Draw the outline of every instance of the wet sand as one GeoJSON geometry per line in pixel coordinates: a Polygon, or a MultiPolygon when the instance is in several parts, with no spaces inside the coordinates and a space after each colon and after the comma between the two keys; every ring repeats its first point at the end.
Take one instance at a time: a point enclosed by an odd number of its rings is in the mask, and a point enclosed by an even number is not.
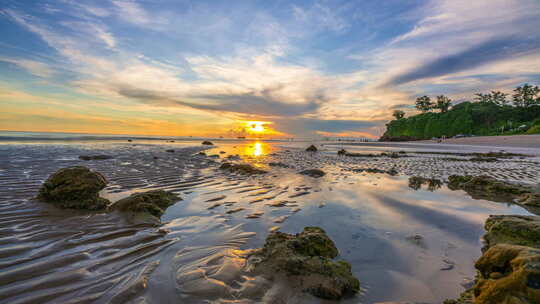
{"type": "MultiPolygon", "coordinates": [[[[472,199],[462,191],[450,191],[446,186],[414,189],[409,187],[408,177],[414,175],[445,180],[450,174],[487,174],[504,180],[535,184],[540,180],[540,161],[535,157],[505,159],[495,162],[470,162],[467,157],[436,154],[413,153],[417,146],[400,158],[379,157],[369,158],[336,156],[339,145],[325,144],[317,154],[302,151],[309,143],[226,142],[206,147],[193,143],[129,143],[69,144],[0,144],[0,211],[3,220],[0,224],[0,302],[19,303],[121,303],[129,302],[172,303],[248,303],[261,301],[261,291],[274,290],[274,301],[290,298],[293,292],[275,282],[261,282],[260,278],[245,276],[242,272],[241,250],[261,247],[270,229],[296,234],[306,226],[321,226],[335,242],[340,252],[339,258],[349,261],[364,290],[363,294],[342,303],[373,303],[389,301],[412,301],[439,304],[443,299],[456,297],[474,276],[474,262],[480,255],[483,221],[491,214],[530,214],[530,210],[511,204],[472,199]],[[84,165],[103,173],[110,182],[101,195],[114,201],[136,192],[157,189],[172,191],[184,199],[167,209],[159,226],[134,222],[123,214],[60,210],[32,199],[47,176],[60,168],[73,165],[84,165]],[[237,155],[242,161],[269,172],[265,175],[249,176],[217,169],[229,155],[237,155]],[[318,168],[328,173],[323,177],[315,178],[298,174],[300,170],[318,168]],[[112,154],[112,159],[87,161],[79,160],[78,155],[112,154]],[[369,168],[397,171],[395,175],[362,171],[369,168]],[[203,150],[214,157],[198,155],[203,150]]],[[[332,303],[296,293],[294,303],[332,303]]],[[[358,152],[384,152],[388,147],[345,147],[358,152]]]]}
{"type": "MultiPolygon", "coordinates": [[[[470,145],[486,146],[497,147],[510,147],[533,148],[540,148],[540,135],[515,135],[511,136],[483,136],[460,138],[453,138],[447,139],[441,142],[441,144],[470,145]]],[[[429,140],[427,141],[418,141],[421,143],[437,143],[437,140],[429,140]]]]}

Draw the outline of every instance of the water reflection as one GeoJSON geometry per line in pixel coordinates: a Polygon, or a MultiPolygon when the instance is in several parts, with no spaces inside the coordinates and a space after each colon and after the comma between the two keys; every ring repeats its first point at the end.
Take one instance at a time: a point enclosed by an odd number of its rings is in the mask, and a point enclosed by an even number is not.
{"type": "Polygon", "coordinates": [[[441,180],[437,179],[429,179],[421,177],[413,176],[409,178],[408,184],[409,188],[413,189],[414,190],[419,190],[421,189],[423,185],[427,185],[427,190],[431,192],[432,192],[441,188],[442,184],[443,184],[441,180]]]}
{"type": "Polygon", "coordinates": [[[244,154],[247,156],[252,156],[256,157],[263,156],[267,155],[268,153],[269,148],[267,143],[257,141],[251,144],[246,145],[244,149],[244,154]]]}

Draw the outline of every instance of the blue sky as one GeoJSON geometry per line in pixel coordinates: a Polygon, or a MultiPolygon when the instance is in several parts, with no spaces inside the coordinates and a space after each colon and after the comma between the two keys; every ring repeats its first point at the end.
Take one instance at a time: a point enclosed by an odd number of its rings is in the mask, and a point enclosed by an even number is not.
{"type": "Polygon", "coordinates": [[[181,135],[233,135],[241,130],[244,121],[263,121],[276,133],[299,136],[330,135],[380,135],[394,108],[403,108],[412,114],[414,110],[402,105],[412,104],[417,95],[446,94],[456,101],[468,99],[475,93],[491,90],[508,91],[526,82],[539,83],[540,72],[540,0],[528,0],[294,1],[188,1],[175,0],[21,1],[4,0],[0,6],[0,129],[19,130],[181,135]]]}

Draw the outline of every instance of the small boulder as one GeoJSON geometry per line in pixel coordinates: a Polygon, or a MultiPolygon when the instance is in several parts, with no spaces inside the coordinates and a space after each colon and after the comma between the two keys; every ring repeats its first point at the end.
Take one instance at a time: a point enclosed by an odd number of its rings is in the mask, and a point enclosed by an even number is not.
{"type": "Polygon", "coordinates": [[[219,167],[219,169],[223,170],[227,170],[233,172],[237,172],[243,174],[249,175],[256,174],[262,174],[267,173],[266,171],[259,169],[255,168],[252,166],[248,164],[237,164],[226,162],[219,167]]]}
{"type": "Polygon", "coordinates": [[[202,145],[213,145],[213,143],[209,141],[204,141],[203,140],[202,145]]]}
{"type": "Polygon", "coordinates": [[[324,299],[338,300],[346,296],[355,294],[359,291],[360,285],[358,279],[353,276],[350,264],[344,261],[332,261],[338,254],[338,250],[333,242],[326,234],[324,230],[318,227],[306,227],[301,233],[294,235],[278,232],[269,233],[263,248],[253,251],[248,258],[248,267],[252,268],[255,272],[271,278],[281,276],[288,279],[290,286],[324,299]]]}
{"type": "Polygon", "coordinates": [[[340,155],[346,155],[347,153],[348,152],[344,149],[342,149],[338,151],[337,154],[340,155]]]}
{"type": "Polygon", "coordinates": [[[161,190],[154,190],[145,192],[133,194],[126,198],[119,200],[110,206],[110,210],[115,210],[137,212],[143,212],[148,213],[159,218],[169,206],[173,205],[177,201],[182,199],[173,193],[161,190]]]}
{"type": "Polygon", "coordinates": [[[80,158],[79,159],[87,161],[92,160],[104,160],[111,159],[114,157],[107,155],[82,155],[78,157],[80,158]]]}
{"type": "Polygon", "coordinates": [[[327,174],[323,171],[319,169],[307,169],[309,170],[304,170],[299,172],[299,174],[305,175],[316,178],[319,178],[327,174]]]}
{"type": "Polygon", "coordinates": [[[39,190],[38,199],[55,205],[62,208],[94,210],[100,210],[105,208],[110,203],[106,199],[99,197],[99,191],[106,187],[107,181],[104,176],[99,173],[82,166],[76,166],[61,169],[56,172],[45,181],[39,190]]]}
{"type": "Polygon", "coordinates": [[[176,151],[173,149],[169,149],[167,150],[166,151],[166,152],[173,153],[176,151]]]}
{"type": "Polygon", "coordinates": [[[316,146],[312,145],[310,145],[307,149],[306,147],[306,151],[311,152],[317,152],[318,150],[316,146]]]}

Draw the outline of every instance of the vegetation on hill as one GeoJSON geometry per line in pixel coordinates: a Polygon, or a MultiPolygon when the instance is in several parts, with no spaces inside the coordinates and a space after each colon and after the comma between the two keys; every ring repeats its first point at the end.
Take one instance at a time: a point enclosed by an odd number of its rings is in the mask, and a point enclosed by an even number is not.
{"type": "Polygon", "coordinates": [[[430,97],[424,96],[417,98],[415,107],[423,113],[406,118],[404,112],[399,110],[394,111],[393,115],[395,119],[387,124],[387,129],[380,141],[400,141],[430,139],[434,137],[452,137],[458,135],[475,135],[480,136],[495,135],[540,134],[540,87],[526,84],[515,89],[511,100],[507,100],[507,94],[496,91],[486,94],[480,93],[475,95],[475,102],[466,101],[452,106],[450,99],[443,95],[437,97],[436,101],[432,102],[430,97]],[[440,110],[434,113],[433,110],[440,110]]]}

